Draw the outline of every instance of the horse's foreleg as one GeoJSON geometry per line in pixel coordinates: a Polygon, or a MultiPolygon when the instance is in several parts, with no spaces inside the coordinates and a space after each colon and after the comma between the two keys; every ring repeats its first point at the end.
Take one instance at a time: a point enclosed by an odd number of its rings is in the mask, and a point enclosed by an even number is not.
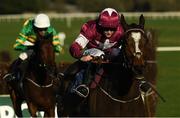
{"type": "Polygon", "coordinates": [[[22,114],[21,105],[23,100],[20,98],[16,96],[18,95],[16,95],[14,90],[12,90],[10,94],[11,99],[13,104],[13,106],[15,113],[18,117],[22,117],[23,115],[22,114]]]}
{"type": "Polygon", "coordinates": [[[51,108],[46,111],[45,110],[44,117],[52,117],[50,118],[55,117],[55,107],[53,108],[51,108]]]}
{"type": "Polygon", "coordinates": [[[28,104],[28,108],[30,113],[32,117],[37,117],[36,113],[37,111],[37,107],[30,102],[26,103],[28,104]]]}

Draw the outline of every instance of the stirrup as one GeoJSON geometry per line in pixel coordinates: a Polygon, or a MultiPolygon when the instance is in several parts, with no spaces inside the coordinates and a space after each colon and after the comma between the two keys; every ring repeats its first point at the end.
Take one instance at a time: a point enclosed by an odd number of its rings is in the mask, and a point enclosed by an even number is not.
{"type": "Polygon", "coordinates": [[[8,82],[13,81],[11,80],[15,80],[16,76],[15,78],[12,73],[6,73],[8,74],[4,75],[3,80],[7,81],[8,82]]]}
{"type": "Polygon", "coordinates": [[[84,84],[82,84],[80,85],[74,89],[73,89],[75,92],[76,93],[80,96],[86,98],[89,94],[89,88],[84,84]],[[82,91],[77,90],[81,88],[88,90],[87,91],[87,93],[85,94],[82,93],[82,91]]]}

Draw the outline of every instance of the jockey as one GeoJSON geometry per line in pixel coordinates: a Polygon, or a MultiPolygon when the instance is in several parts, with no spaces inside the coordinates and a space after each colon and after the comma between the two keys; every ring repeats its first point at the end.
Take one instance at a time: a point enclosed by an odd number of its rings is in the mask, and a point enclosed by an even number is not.
{"type": "Polygon", "coordinates": [[[24,76],[28,63],[29,60],[33,53],[33,51],[32,49],[28,49],[28,46],[33,46],[37,39],[36,37],[38,36],[41,37],[46,36],[53,35],[53,40],[54,50],[56,53],[60,53],[62,49],[62,47],[60,43],[59,37],[54,28],[51,26],[49,17],[45,14],[38,14],[35,18],[31,18],[27,20],[26,21],[24,24],[22,29],[18,36],[14,45],[14,49],[20,51],[21,51],[19,57],[16,62],[13,66],[14,70],[10,70],[13,71],[5,75],[4,78],[6,81],[10,81],[15,79],[19,79],[22,80],[24,76]],[[14,72],[14,71],[18,71],[16,70],[20,70],[21,73],[21,77],[17,77],[17,72],[14,72]]]}
{"type": "MultiPolygon", "coordinates": [[[[64,73],[65,78],[69,73],[69,75],[77,73],[84,68],[88,67],[87,66],[86,64],[93,59],[93,57],[97,56],[106,55],[117,56],[120,51],[120,44],[123,34],[124,36],[124,31],[120,23],[120,18],[119,14],[115,9],[111,8],[105,8],[105,9],[101,11],[98,18],[94,20],[91,20],[82,25],[79,35],[71,45],[70,48],[70,54],[75,58],[80,60],[71,65],[64,73]]],[[[83,83],[82,83],[75,88],[75,93],[83,97],[87,96],[89,92],[89,88],[83,83]]]]}

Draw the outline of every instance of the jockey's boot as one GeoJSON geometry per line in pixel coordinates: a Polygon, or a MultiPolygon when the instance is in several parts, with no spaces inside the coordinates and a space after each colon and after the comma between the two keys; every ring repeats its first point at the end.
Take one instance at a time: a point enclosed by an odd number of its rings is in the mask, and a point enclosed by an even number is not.
{"type": "Polygon", "coordinates": [[[82,97],[86,98],[89,94],[89,89],[87,85],[83,84],[82,84],[78,86],[74,89],[75,93],[82,97]]]}
{"type": "Polygon", "coordinates": [[[3,79],[7,82],[8,82],[12,81],[16,79],[16,77],[14,73],[6,73],[8,74],[4,75],[3,79]]]}
{"type": "Polygon", "coordinates": [[[152,90],[151,86],[148,82],[144,81],[141,81],[140,87],[139,85],[141,91],[145,93],[150,93],[151,89],[152,90]]]}
{"type": "Polygon", "coordinates": [[[4,75],[3,79],[8,82],[16,80],[20,79],[18,78],[19,76],[17,75],[21,74],[19,72],[18,66],[21,64],[22,60],[20,59],[18,59],[14,61],[10,67],[10,72],[9,72],[5,75],[4,75]]]}

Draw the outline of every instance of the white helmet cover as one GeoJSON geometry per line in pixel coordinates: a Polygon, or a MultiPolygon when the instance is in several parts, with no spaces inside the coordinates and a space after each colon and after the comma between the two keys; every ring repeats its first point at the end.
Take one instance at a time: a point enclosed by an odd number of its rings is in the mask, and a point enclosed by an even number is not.
{"type": "Polygon", "coordinates": [[[35,18],[34,22],[34,26],[38,28],[46,28],[50,26],[50,21],[49,17],[45,14],[38,14],[35,18]]]}

